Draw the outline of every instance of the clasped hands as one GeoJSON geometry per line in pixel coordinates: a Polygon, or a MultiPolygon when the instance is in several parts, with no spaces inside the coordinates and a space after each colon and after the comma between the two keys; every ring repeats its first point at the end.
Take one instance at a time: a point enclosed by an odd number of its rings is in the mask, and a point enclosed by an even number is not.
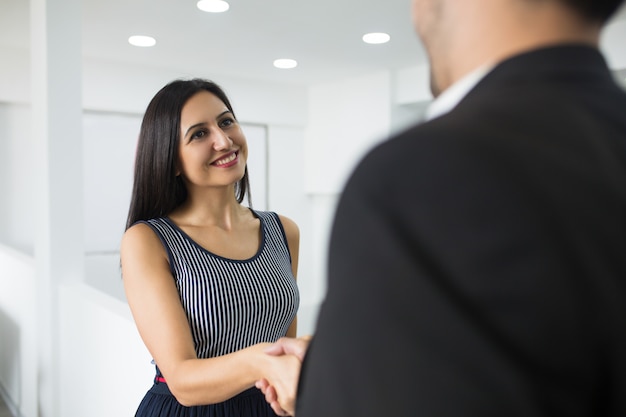
{"type": "Polygon", "coordinates": [[[295,404],[299,374],[302,362],[312,336],[304,336],[299,338],[293,338],[285,337],[281,338],[265,350],[265,354],[283,358],[274,366],[266,377],[256,382],[256,387],[262,391],[265,396],[266,400],[277,415],[282,416],[295,416],[295,404]]]}

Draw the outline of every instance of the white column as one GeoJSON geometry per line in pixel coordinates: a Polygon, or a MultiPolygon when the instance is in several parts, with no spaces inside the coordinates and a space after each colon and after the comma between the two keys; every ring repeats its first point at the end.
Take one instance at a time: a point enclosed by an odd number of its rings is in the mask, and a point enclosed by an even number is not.
{"type": "Polygon", "coordinates": [[[60,357],[59,348],[61,324],[59,318],[59,288],[60,284],[82,280],[84,270],[82,165],[81,44],[81,23],[80,0],[30,0],[31,10],[31,74],[32,132],[37,146],[33,158],[33,174],[37,178],[34,190],[38,202],[35,244],[37,300],[38,358],[38,417],[60,417],[60,357]]]}

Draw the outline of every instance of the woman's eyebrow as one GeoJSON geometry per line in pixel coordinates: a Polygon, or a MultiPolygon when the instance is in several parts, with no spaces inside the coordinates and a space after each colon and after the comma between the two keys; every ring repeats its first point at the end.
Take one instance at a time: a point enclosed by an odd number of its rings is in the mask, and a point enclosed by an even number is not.
{"type": "MultiPolygon", "coordinates": [[[[189,133],[192,130],[197,127],[204,126],[208,123],[205,122],[200,122],[189,127],[185,133],[184,137],[186,137],[189,133]]],[[[233,113],[229,110],[226,110],[221,113],[217,115],[216,120],[220,118],[226,114],[231,113],[233,113]]]]}
{"type": "Polygon", "coordinates": [[[205,122],[201,122],[193,125],[188,128],[184,136],[184,137],[188,136],[189,132],[192,130],[197,127],[204,126],[207,124],[205,122]]]}

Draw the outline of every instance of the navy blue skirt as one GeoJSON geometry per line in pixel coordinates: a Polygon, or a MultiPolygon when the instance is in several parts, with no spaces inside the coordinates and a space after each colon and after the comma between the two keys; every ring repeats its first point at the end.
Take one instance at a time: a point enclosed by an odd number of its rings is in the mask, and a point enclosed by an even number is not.
{"type": "Polygon", "coordinates": [[[223,402],[209,405],[196,406],[188,407],[181,405],[171,393],[166,383],[160,383],[156,382],[143,398],[136,413],[135,417],[278,417],[267,403],[261,391],[254,387],[247,390],[223,402]]]}

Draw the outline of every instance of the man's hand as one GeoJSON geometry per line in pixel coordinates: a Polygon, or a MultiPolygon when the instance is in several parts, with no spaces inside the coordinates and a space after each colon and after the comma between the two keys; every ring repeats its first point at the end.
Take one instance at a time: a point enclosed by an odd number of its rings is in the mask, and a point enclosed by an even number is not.
{"type": "MultiPolygon", "coordinates": [[[[298,371],[296,375],[282,375],[275,379],[269,376],[256,382],[255,386],[262,391],[265,396],[266,400],[277,415],[282,416],[293,416],[295,413],[295,399],[300,368],[298,366],[298,371]]],[[[296,357],[301,364],[312,336],[304,336],[299,338],[291,338],[283,337],[265,350],[268,355],[277,356],[291,355],[296,357]]]]}
{"type": "Polygon", "coordinates": [[[272,345],[265,350],[265,352],[271,355],[276,356],[288,354],[296,356],[302,362],[312,336],[308,336],[303,336],[299,338],[292,338],[284,337],[279,339],[272,345]]]}

